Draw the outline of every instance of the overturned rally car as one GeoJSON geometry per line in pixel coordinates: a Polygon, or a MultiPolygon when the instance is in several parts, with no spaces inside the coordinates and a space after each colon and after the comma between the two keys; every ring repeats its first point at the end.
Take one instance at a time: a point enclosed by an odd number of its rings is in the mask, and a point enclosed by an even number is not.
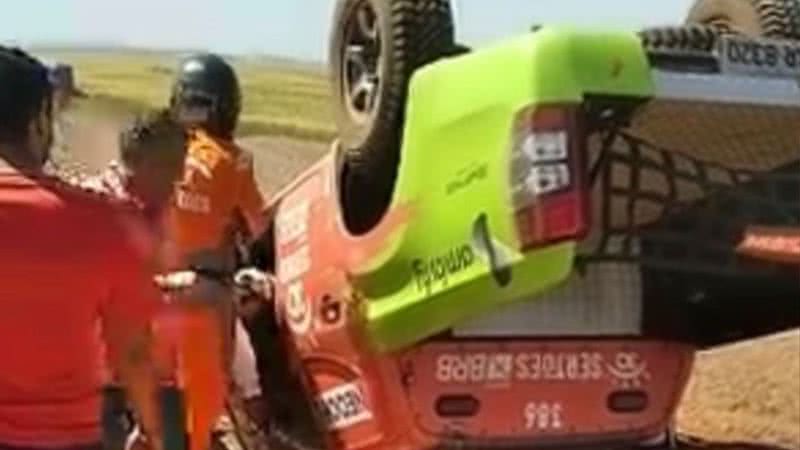
{"type": "Polygon", "coordinates": [[[265,312],[251,327],[267,392],[271,392],[275,416],[274,445],[301,448],[393,450],[530,448],[534,446],[626,448],[664,444],[698,349],[800,326],[800,278],[796,265],[747,251],[753,227],[796,227],[800,220],[800,86],[800,10],[794,1],[698,1],[686,25],[631,32],[544,26],[477,50],[455,44],[450,6],[446,0],[339,0],[331,42],[332,77],[340,136],[332,151],[277,195],[270,211],[272,226],[259,242],[259,266],[277,273],[281,289],[275,311],[265,312]],[[282,373],[278,359],[291,360],[291,374],[282,373]]]}

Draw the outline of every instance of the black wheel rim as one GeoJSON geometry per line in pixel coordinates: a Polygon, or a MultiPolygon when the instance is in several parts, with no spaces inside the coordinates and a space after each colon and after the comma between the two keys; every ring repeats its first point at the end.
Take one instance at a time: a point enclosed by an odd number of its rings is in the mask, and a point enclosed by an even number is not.
{"type": "Polygon", "coordinates": [[[364,0],[357,2],[346,19],[344,27],[345,31],[341,70],[341,78],[344,85],[344,103],[352,119],[357,123],[364,123],[370,120],[378,108],[378,100],[382,89],[381,70],[383,63],[383,56],[381,50],[381,32],[377,14],[369,1],[364,0]]]}

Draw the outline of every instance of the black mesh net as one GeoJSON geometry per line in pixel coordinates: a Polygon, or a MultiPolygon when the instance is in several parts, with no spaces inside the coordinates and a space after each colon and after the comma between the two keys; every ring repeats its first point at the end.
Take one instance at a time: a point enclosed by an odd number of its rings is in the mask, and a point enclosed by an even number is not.
{"type": "Polygon", "coordinates": [[[796,119],[795,112],[766,110],[759,116],[758,109],[735,108],[695,110],[680,115],[672,108],[671,122],[664,120],[649,120],[624,128],[604,130],[590,137],[591,177],[593,185],[593,233],[582,247],[580,261],[584,263],[603,261],[634,262],[643,266],[667,270],[722,275],[763,276],[783,270],[766,263],[748,260],[737,255],[735,249],[747,225],[800,226],[800,149],[797,128],[783,122],[796,119]]]}

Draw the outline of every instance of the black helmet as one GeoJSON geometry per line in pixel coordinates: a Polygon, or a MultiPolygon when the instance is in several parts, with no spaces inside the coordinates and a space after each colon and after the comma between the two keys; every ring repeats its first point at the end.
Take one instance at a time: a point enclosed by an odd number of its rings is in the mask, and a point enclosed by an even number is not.
{"type": "Polygon", "coordinates": [[[227,138],[232,136],[237,124],[241,106],[241,97],[239,83],[233,68],[223,59],[217,55],[204,53],[192,55],[181,62],[176,79],[172,88],[170,107],[177,120],[187,125],[197,126],[205,129],[212,134],[227,138]]]}

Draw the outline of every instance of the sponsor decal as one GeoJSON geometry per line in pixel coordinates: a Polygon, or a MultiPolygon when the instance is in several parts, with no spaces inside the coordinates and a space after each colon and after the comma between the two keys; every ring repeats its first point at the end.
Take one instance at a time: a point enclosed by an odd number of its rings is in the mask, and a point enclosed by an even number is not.
{"type": "Polygon", "coordinates": [[[636,352],[618,352],[610,360],[600,352],[532,352],[510,353],[443,353],[437,357],[434,377],[439,383],[458,384],[500,384],[514,382],[574,382],[578,383],[608,380],[621,387],[639,387],[650,379],[646,361],[636,352]]]}
{"type": "Polygon", "coordinates": [[[334,299],[328,295],[324,295],[321,301],[320,314],[321,321],[328,326],[336,326],[342,324],[343,312],[343,306],[342,302],[334,299]]]}
{"type": "MultiPolygon", "coordinates": [[[[727,60],[731,62],[744,65],[765,66],[776,66],[782,53],[780,48],[772,44],[763,44],[755,42],[729,40],[726,50],[727,60]]],[[[794,52],[783,54],[785,60],[792,63],[795,63],[794,52]]]]}
{"type": "Polygon", "coordinates": [[[296,240],[303,242],[307,237],[310,212],[310,201],[305,199],[292,206],[282,210],[276,219],[276,238],[278,245],[283,245],[296,240]]]}
{"type": "Polygon", "coordinates": [[[363,394],[356,383],[347,383],[325,391],[320,394],[315,400],[315,408],[323,422],[328,430],[336,430],[346,428],[371,419],[373,416],[372,412],[368,409],[363,394]]]}
{"type": "Polygon", "coordinates": [[[420,258],[413,260],[411,265],[413,276],[416,282],[417,289],[429,296],[435,289],[442,288],[446,288],[449,284],[450,278],[470,267],[475,263],[475,255],[471,245],[465,244],[458,247],[451,249],[444,254],[425,259],[420,258]]]}
{"type": "Polygon", "coordinates": [[[646,362],[638,353],[632,352],[618,352],[615,356],[613,361],[606,364],[606,372],[611,375],[613,383],[621,388],[637,388],[642,386],[645,382],[649,381],[650,377],[646,362]]]}
{"type": "Polygon", "coordinates": [[[721,47],[720,51],[722,59],[721,63],[723,72],[731,72],[762,76],[767,75],[786,77],[797,76],[800,72],[800,47],[788,42],[767,41],[735,36],[726,36],[721,42],[721,47]]]}
{"type": "Polygon", "coordinates": [[[559,430],[564,428],[563,413],[563,407],[561,403],[557,402],[528,402],[523,409],[523,416],[524,426],[526,430],[547,431],[559,430]]]}
{"type": "Polygon", "coordinates": [[[288,283],[301,277],[309,272],[311,265],[310,248],[307,244],[299,248],[299,249],[287,256],[281,259],[279,263],[278,278],[282,283],[288,283]]]}
{"type": "Polygon", "coordinates": [[[211,210],[211,200],[207,195],[178,188],[175,194],[175,203],[178,208],[190,212],[202,214],[210,214],[211,210]]]}
{"type": "Polygon", "coordinates": [[[285,307],[287,322],[290,328],[295,334],[302,335],[306,334],[310,330],[312,316],[309,303],[304,291],[302,281],[295,281],[288,286],[288,296],[285,307]]]}
{"type": "Polygon", "coordinates": [[[445,190],[447,196],[451,195],[468,187],[478,181],[486,179],[488,172],[488,167],[486,163],[480,164],[474,163],[459,171],[454,179],[447,183],[445,190]]]}

